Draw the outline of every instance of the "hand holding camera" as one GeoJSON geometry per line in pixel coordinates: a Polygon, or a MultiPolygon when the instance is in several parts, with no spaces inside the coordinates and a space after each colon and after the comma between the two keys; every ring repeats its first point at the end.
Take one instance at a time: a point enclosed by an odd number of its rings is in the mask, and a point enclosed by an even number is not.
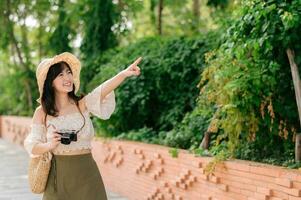
{"type": "Polygon", "coordinates": [[[53,134],[50,142],[48,142],[49,148],[51,150],[55,149],[59,144],[60,143],[65,145],[69,145],[71,142],[72,141],[77,141],[77,135],[74,130],[69,131],[67,130],[63,130],[61,131],[57,131],[53,132],[53,134]]]}
{"type": "Polygon", "coordinates": [[[49,128],[51,125],[54,129],[51,140],[52,141],[48,142],[49,148],[51,150],[55,149],[59,144],[60,143],[65,145],[69,145],[71,142],[72,141],[77,141],[77,134],[82,130],[85,125],[85,118],[81,112],[80,109],[79,111],[82,116],[84,121],[82,127],[78,130],[77,131],[73,130],[64,130],[57,131],[57,128],[52,124],[49,125],[49,128]]]}
{"type": "Polygon", "coordinates": [[[59,144],[61,140],[61,135],[56,132],[53,132],[51,139],[51,141],[46,143],[49,145],[49,149],[52,150],[56,148],[59,144]]]}
{"type": "Polygon", "coordinates": [[[64,130],[57,132],[61,137],[61,140],[60,140],[62,144],[68,145],[72,142],[70,141],[77,141],[77,133],[73,130],[64,130]]]}

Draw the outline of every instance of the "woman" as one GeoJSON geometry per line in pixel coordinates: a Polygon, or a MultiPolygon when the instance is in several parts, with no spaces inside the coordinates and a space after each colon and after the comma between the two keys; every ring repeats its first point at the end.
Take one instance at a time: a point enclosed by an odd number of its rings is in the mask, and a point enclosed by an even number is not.
{"type": "Polygon", "coordinates": [[[81,67],[80,62],[73,54],[66,52],[44,60],[37,67],[36,74],[40,96],[37,101],[41,104],[35,111],[32,121],[30,134],[26,138],[23,145],[31,157],[37,157],[47,152],[52,152],[51,168],[49,174],[46,187],[43,196],[43,200],[106,200],[107,198],[104,185],[96,164],[91,154],[91,141],[94,135],[94,131],[90,116],[92,114],[102,119],[109,119],[115,108],[115,98],[114,89],[118,87],[127,77],[140,75],[140,69],[137,65],[142,60],[139,58],[131,65],[97,87],[91,92],[82,98],[75,95],[79,88],[80,82],[80,71],[81,67]]]}

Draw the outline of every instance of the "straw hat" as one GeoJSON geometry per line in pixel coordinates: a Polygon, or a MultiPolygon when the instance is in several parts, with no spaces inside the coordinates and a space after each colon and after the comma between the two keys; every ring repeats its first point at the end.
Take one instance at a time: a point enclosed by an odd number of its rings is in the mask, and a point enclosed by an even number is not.
{"type": "Polygon", "coordinates": [[[75,87],[75,93],[79,90],[80,82],[80,76],[81,64],[78,58],[72,54],[68,52],[64,52],[51,58],[47,58],[41,61],[41,62],[38,66],[36,72],[36,76],[40,95],[37,100],[41,105],[41,100],[43,93],[44,82],[45,82],[49,68],[53,65],[60,62],[66,62],[69,66],[71,70],[73,75],[73,79],[75,87]]]}

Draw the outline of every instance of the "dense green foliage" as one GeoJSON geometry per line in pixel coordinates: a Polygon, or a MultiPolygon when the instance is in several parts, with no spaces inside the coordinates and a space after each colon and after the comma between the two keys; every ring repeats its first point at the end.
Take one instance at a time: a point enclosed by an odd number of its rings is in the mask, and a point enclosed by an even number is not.
{"type": "Polygon", "coordinates": [[[95,1],[89,0],[85,0],[80,4],[80,8],[85,26],[84,27],[83,39],[80,48],[83,66],[85,66],[82,73],[85,74],[82,86],[83,90],[85,90],[85,84],[89,83],[89,82],[97,72],[100,63],[95,63],[95,59],[107,50],[116,46],[117,42],[115,34],[113,33],[111,29],[118,17],[119,13],[115,12],[114,6],[112,1],[104,0],[99,0],[95,1]]]}
{"type": "MultiPolygon", "coordinates": [[[[161,131],[168,131],[172,129],[183,119],[184,115],[195,107],[199,90],[196,86],[199,80],[199,76],[204,66],[204,53],[210,49],[212,44],[215,39],[208,34],[206,40],[205,36],[192,39],[182,38],[167,39],[155,38],[148,38],[122,49],[114,50],[99,58],[99,63],[104,63],[102,65],[95,63],[99,68],[99,72],[89,84],[89,88],[94,88],[98,83],[103,81],[117,72],[124,68],[139,55],[143,57],[143,61],[141,64],[142,74],[137,78],[133,78],[120,86],[116,92],[118,98],[116,111],[110,120],[111,126],[115,129],[110,129],[109,134],[113,135],[117,135],[123,132],[140,129],[146,127],[150,128],[157,133],[161,131]]],[[[187,144],[183,146],[187,148],[187,144]]]]}
{"type": "Polygon", "coordinates": [[[81,52],[86,55],[86,57],[90,54],[98,54],[110,48],[115,46],[117,43],[116,39],[111,29],[114,23],[117,14],[115,13],[112,1],[104,0],[100,0],[94,1],[90,0],[86,0],[84,4],[82,5],[82,9],[85,10],[83,17],[84,17],[85,25],[86,23],[84,37],[81,46],[81,52]]]}
{"type": "Polygon", "coordinates": [[[227,1],[229,0],[208,0],[207,3],[207,5],[214,7],[219,7],[223,8],[226,7],[229,2],[227,1]]]}
{"type": "Polygon", "coordinates": [[[201,109],[205,110],[218,121],[216,125],[218,129],[217,145],[223,140],[227,141],[229,151],[235,154],[240,158],[259,160],[270,157],[278,157],[278,159],[293,159],[294,136],[300,129],[297,110],[289,64],[285,49],[292,48],[296,53],[296,62],[300,65],[301,58],[300,54],[301,46],[299,34],[301,30],[301,1],[292,1],[288,3],[284,1],[245,1],[238,13],[239,18],[234,21],[224,37],[226,41],[218,50],[207,54],[209,66],[203,73],[201,82],[202,90],[200,101],[201,109]]]}
{"type": "Polygon", "coordinates": [[[53,50],[54,54],[57,52],[61,52],[70,51],[73,49],[70,47],[70,43],[71,37],[70,39],[71,34],[74,35],[70,26],[70,16],[68,17],[66,12],[65,5],[65,0],[59,0],[58,5],[59,8],[58,13],[59,16],[57,22],[57,26],[54,31],[49,40],[50,44],[49,43],[49,48],[53,50]]]}

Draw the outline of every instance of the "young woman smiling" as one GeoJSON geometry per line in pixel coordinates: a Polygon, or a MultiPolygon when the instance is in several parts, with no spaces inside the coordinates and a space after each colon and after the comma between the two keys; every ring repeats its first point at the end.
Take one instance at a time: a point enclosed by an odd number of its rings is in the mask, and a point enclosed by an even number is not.
{"type": "Polygon", "coordinates": [[[80,71],[81,67],[80,62],[73,54],[66,52],[44,60],[37,66],[36,75],[40,96],[37,101],[41,104],[35,111],[32,121],[30,134],[26,138],[23,145],[31,157],[38,157],[47,152],[52,152],[51,166],[45,190],[43,196],[43,200],[106,200],[107,196],[101,175],[91,153],[91,141],[94,135],[94,129],[90,118],[91,114],[103,119],[109,119],[114,111],[116,103],[114,90],[128,77],[133,76],[138,76],[140,73],[140,69],[137,65],[142,60],[139,58],[127,68],[123,70],[113,77],[101,84],[85,96],[77,96],[76,93],[79,89],[80,83],[80,71]]]}

